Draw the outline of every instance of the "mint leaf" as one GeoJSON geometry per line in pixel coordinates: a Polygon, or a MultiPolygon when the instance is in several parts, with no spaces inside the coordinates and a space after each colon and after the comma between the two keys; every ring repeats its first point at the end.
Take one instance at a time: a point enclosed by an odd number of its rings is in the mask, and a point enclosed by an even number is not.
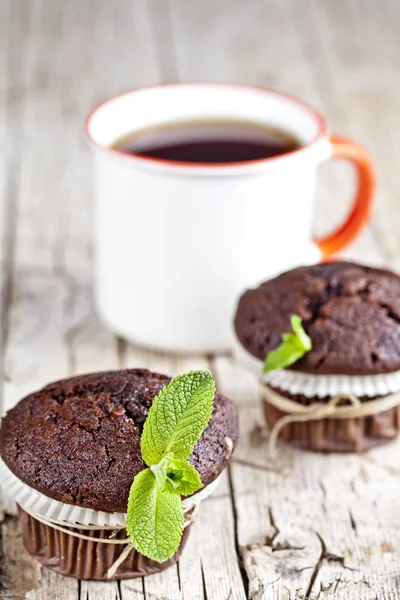
{"type": "Polygon", "coordinates": [[[277,348],[272,350],[267,354],[264,365],[264,373],[277,369],[285,368],[293,364],[312,349],[312,342],[309,336],[307,335],[302,326],[302,319],[297,315],[292,315],[291,322],[293,333],[284,333],[282,336],[282,342],[277,348]]]}
{"type": "Polygon", "coordinates": [[[180,496],[167,490],[160,489],[153,474],[150,469],[145,469],[135,476],[129,495],[127,514],[127,531],[135,549],[142,554],[160,563],[165,561],[174,555],[178,548],[182,535],[184,523],[183,509],[180,496]]]}
{"type": "Polygon", "coordinates": [[[187,460],[191,454],[196,443],[210,420],[215,389],[213,378],[208,371],[193,371],[175,378],[155,397],[146,419],[141,439],[142,458],[149,467],[135,477],[130,490],[127,511],[127,530],[133,545],[138,552],[158,562],[163,562],[172,556],[178,548],[183,531],[184,521],[181,495],[189,495],[204,487],[196,470],[187,460]]]}
{"type": "Polygon", "coordinates": [[[178,494],[183,496],[187,496],[192,494],[203,487],[200,477],[196,469],[185,460],[181,459],[172,459],[167,469],[167,475],[165,484],[165,488],[178,494]]]}
{"type": "Polygon", "coordinates": [[[164,489],[166,484],[167,476],[167,472],[169,468],[170,464],[173,459],[173,453],[169,453],[158,463],[155,465],[150,465],[150,469],[155,477],[158,485],[160,489],[164,489]]]}
{"type": "Polygon", "coordinates": [[[183,496],[191,495],[196,491],[203,487],[200,477],[195,468],[184,459],[175,459],[173,453],[169,453],[156,465],[151,465],[150,469],[155,477],[158,487],[162,490],[167,490],[183,496]]]}
{"type": "Polygon", "coordinates": [[[208,423],[211,416],[213,399],[215,391],[214,381],[209,371],[192,371],[186,374],[175,377],[155,398],[146,419],[141,439],[141,446],[142,456],[147,465],[153,465],[159,463],[166,454],[173,452],[176,458],[187,459],[191,454],[195,445],[208,423]]]}
{"type": "Polygon", "coordinates": [[[302,326],[302,318],[297,315],[292,315],[291,320],[291,325],[294,332],[306,351],[310,351],[312,349],[312,345],[311,338],[307,335],[302,326]]]}

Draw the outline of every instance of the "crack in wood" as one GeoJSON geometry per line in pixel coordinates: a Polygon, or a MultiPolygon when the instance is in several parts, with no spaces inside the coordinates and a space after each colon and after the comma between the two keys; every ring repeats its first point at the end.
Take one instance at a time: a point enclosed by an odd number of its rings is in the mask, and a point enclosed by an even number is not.
{"type": "Polygon", "coordinates": [[[325,594],[326,592],[331,590],[333,594],[335,594],[342,579],[338,578],[333,581],[327,584],[320,583],[320,589],[316,598],[316,600],[318,600],[319,597],[320,599],[321,594],[325,594]]]}
{"type": "Polygon", "coordinates": [[[277,472],[276,468],[272,467],[273,466],[269,467],[268,466],[255,463],[254,462],[243,459],[237,458],[238,457],[233,457],[231,461],[231,464],[236,464],[240,466],[249,467],[249,468],[259,470],[270,473],[279,474],[279,472],[277,472]]]}
{"type": "Polygon", "coordinates": [[[268,546],[272,548],[273,548],[273,544],[277,536],[279,535],[280,531],[277,526],[275,522],[274,516],[272,510],[272,509],[269,505],[268,508],[268,513],[271,526],[273,530],[273,533],[269,536],[266,537],[264,541],[264,545],[268,546]]]}
{"type": "Polygon", "coordinates": [[[241,575],[246,596],[248,595],[249,589],[249,578],[243,562],[242,554],[240,549],[239,540],[238,527],[239,519],[233,487],[232,474],[230,464],[227,468],[228,474],[228,478],[233,516],[234,534],[234,538],[236,554],[239,570],[241,575]]]}
{"type": "Polygon", "coordinates": [[[305,600],[310,600],[310,596],[314,585],[318,575],[324,559],[325,543],[321,537],[317,532],[317,536],[321,544],[321,552],[317,562],[311,574],[308,586],[305,595],[305,600]]]}
{"type": "Polygon", "coordinates": [[[180,569],[180,565],[179,560],[176,564],[176,568],[178,583],[179,590],[182,591],[181,580],[180,569]]]}
{"type": "Polygon", "coordinates": [[[352,528],[355,533],[356,535],[357,533],[357,527],[356,522],[350,509],[349,510],[349,515],[350,523],[352,528]]]}
{"type": "MultiPolygon", "coordinates": [[[[316,532],[315,533],[321,545],[321,552],[317,562],[313,569],[308,586],[306,591],[304,600],[311,600],[311,595],[315,583],[324,561],[330,561],[339,563],[343,569],[348,570],[354,572],[359,571],[359,569],[355,569],[346,565],[345,562],[345,557],[336,554],[328,551],[326,544],[320,533],[316,532]]],[[[339,577],[337,581],[339,582],[343,580],[339,577]]],[[[321,589],[319,593],[321,593],[321,589]]]]}
{"type": "MultiPolygon", "coordinates": [[[[268,507],[268,513],[272,531],[271,534],[266,536],[261,540],[251,544],[245,546],[245,551],[266,547],[270,548],[271,552],[290,551],[301,551],[306,548],[303,546],[298,546],[290,544],[288,541],[276,542],[277,537],[281,534],[280,530],[276,524],[274,516],[271,507],[268,507]]],[[[305,570],[311,567],[304,567],[305,570]]],[[[299,569],[300,571],[304,569],[299,569]]]]}
{"type": "MultiPolygon", "coordinates": [[[[232,467],[230,463],[226,468],[228,476],[228,481],[232,512],[234,532],[234,539],[236,558],[246,597],[249,595],[249,577],[244,564],[239,542],[239,534],[238,530],[239,520],[238,508],[237,508],[233,482],[232,467]]],[[[217,372],[215,361],[215,357],[210,356],[210,369],[218,385],[219,379],[217,372]]]]}
{"type": "Polygon", "coordinates": [[[203,594],[203,598],[204,600],[208,600],[207,588],[206,587],[205,574],[204,569],[203,562],[202,560],[200,561],[201,573],[202,584],[203,594]]]}

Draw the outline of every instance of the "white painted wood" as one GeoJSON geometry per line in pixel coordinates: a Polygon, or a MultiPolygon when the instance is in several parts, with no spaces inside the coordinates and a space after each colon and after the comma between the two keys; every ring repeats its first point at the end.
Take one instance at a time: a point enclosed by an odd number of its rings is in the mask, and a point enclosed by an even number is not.
{"type": "Polygon", "coordinates": [[[63,278],[31,275],[27,273],[14,273],[12,304],[8,317],[9,330],[5,358],[4,409],[9,410],[26,394],[41,387],[52,378],[62,378],[68,371],[68,354],[64,339],[66,332],[66,324],[64,311],[67,304],[67,284],[63,278]]]}
{"type": "Polygon", "coordinates": [[[362,600],[377,598],[382,588],[391,597],[396,598],[399,554],[399,519],[395,499],[400,491],[397,462],[400,441],[362,455],[329,455],[300,451],[283,444],[279,445],[279,462],[277,468],[269,463],[266,443],[253,447],[260,437],[254,433],[254,427],[262,421],[256,384],[250,375],[245,374],[228,359],[218,358],[216,362],[217,376],[220,388],[237,402],[241,416],[241,441],[232,463],[235,502],[238,514],[238,534],[246,569],[250,580],[249,597],[270,599],[321,598],[339,598],[346,589],[346,597],[362,600]]]}
{"type": "Polygon", "coordinates": [[[160,80],[150,26],[145,4],[142,0],[133,3],[121,0],[111,3],[103,1],[94,4],[88,0],[61,5],[47,0],[36,0],[32,4],[31,36],[23,42],[28,62],[26,86],[20,99],[23,104],[23,124],[25,133],[20,161],[18,204],[19,211],[16,259],[19,266],[37,267],[49,269],[65,269],[71,272],[89,272],[91,223],[90,210],[90,152],[83,135],[83,122],[86,115],[95,103],[107,97],[133,87],[152,84],[160,80]]]}
{"type": "Polygon", "coordinates": [[[78,598],[79,586],[79,582],[72,578],[68,578],[58,575],[50,570],[43,568],[41,577],[40,588],[29,591],[26,595],[26,600],[46,600],[51,598],[53,600],[70,600],[78,598]]]}
{"type": "Polygon", "coordinates": [[[0,549],[1,563],[0,592],[0,598],[10,598],[23,599],[28,592],[39,585],[40,579],[40,565],[24,550],[17,520],[7,516],[1,527],[0,549]]]}
{"type": "Polygon", "coordinates": [[[106,582],[108,583],[93,581],[81,581],[80,600],[103,600],[107,597],[107,600],[120,600],[120,596],[117,582],[106,582]]]}

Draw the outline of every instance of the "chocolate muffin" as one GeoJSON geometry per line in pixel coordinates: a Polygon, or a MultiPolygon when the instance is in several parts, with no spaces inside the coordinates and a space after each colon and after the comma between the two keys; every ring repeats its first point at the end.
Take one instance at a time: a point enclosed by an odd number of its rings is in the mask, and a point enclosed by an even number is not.
{"type": "MultiPolygon", "coordinates": [[[[240,299],[234,321],[238,353],[247,364],[257,365],[258,373],[262,373],[263,363],[268,353],[279,346],[283,333],[290,331],[292,314],[301,317],[304,330],[312,340],[312,349],[284,371],[267,373],[262,376],[263,384],[287,398],[299,404],[328,403],[333,395],[332,390],[343,395],[357,395],[361,402],[365,403],[400,391],[400,277],[390,271],[347,262],[329,262],[290,270],[244,293],[240,299]]],[[[302,423],[296,422],[288,424],[282,432],[283,438],[301,446],[320,450],[339,451],[362,450],[389,440],[398,435],[400,416],[398,405],[380,414],[351,419],[327,419],[302,423]]],[[[266,419],[271,427],[286,413],[266,401],[263,406],[266,419]]]]}
{"type": "MultiPolygon", "coordinates": [[[[47,497],[67,505],[111,513],[125,513],[133,478],[146,467],[141,457],[140,438],[146,418],[154,398],[169,381],[169,377],[143,369],[130,369],[83,375],[55,382],[21,400],[3,419],[0,432],[0,454],[7,468],[22,482],[47,497]]],[[[221,394],[215,393],[211,419],[194,449],[189,461],[196,469],[204,486],[209,486],[218,476],[227,464],[238,437],[237,413],[231,401],[221,394]]],[[[32,518],[22,511],[24,539],[28,547],[44,564],[54,567],[65,574],[88,578],[104,578],[108,558],[102,555],[100,572],[77,573],[73,564],[63,563],[46,542],[47,526],[32,522],[32,518]],[[34,537],[36,548],[32,547],[34,537]]],[[[164,568],[177,560],[179,553],[166,563],[158,564],[134,552],[119,568],[117,578],[143,575],[164,568]]],[[[52,530],[51,535],[57,535],[57,531],[52,530]]]]}

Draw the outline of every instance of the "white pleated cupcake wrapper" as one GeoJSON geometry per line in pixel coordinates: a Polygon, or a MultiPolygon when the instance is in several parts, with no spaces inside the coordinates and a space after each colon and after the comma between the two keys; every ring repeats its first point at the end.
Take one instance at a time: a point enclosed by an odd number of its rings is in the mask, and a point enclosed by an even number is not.
{"type": "Polygon", "coordinates": [[[400,371],[384,374],[359,376],[355,375],[318,375],[299,372],[288,369],[281,369],[267,373],[263,373],[263,362],[256,358],[243,348],[238,339],[234,335],[233,351],[235,358],[242,367],[257,376],[262,382],[293,394],[301,394],[308,397],[319,397],[334,396],[340,394],[353,394],[359,397],[365,396],[370,398],[392,394],[400,391],[400,371]]]}
{"type": "MultiPolygon", "coordinates": [[[[126,523],[126,513],[110,513],[88,509],[60,502],[52,499],[32,488],[23,482],[16,476],[11,471],[0,458],[0,484],[3,491],[19,505],[24,509],[27,509],[43,517],[50,518],[70,524],[78,523],[84,525],[113,526],[124,526],[126,523]]],[[[210,484],[194,495],[182,501],[184,508],[189,508],[198,504],[212,493],[219,483],[220,476],[210,484]]]]}

